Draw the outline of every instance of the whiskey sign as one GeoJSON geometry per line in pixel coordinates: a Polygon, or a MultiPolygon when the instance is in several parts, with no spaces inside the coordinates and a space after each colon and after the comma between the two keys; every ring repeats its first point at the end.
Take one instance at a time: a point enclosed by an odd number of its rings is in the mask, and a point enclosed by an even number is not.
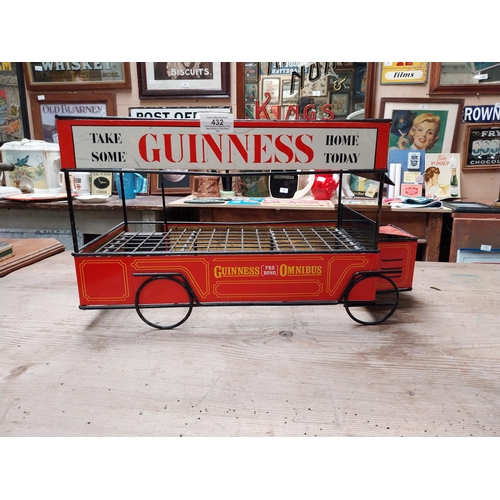
{"type": "Polygon", "coordinates": [[[28,63],[23,63],[26,76],[26,81],[27,87],[31,90],[73,90],[95,88],[95,89],[110,88],[131,88],[129,63],[117,62],[30,62],[28,63]]]}

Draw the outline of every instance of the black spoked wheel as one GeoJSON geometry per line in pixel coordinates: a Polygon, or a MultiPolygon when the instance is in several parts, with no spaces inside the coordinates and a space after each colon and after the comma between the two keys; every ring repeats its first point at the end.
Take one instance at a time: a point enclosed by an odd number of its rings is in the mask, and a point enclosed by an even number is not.
{"type": "Polygon", "coordinates": [[[172,329],[184,323],[190,317],[193,307],[193,297],[187,284],[180,278],[176,276],[170,276],[162,275],[151,277],[142,284],[137,291],[135,299],[135,308],[137,313],[142,320],[149,325],[155,328],[162,329],[172,329]],[[165,302],[160,302],[157,298],[162,298],[165,302]]]}
{"type": "Polygon", "coordinates": [[[375,273],[361,276],[351,283],[346,291],[345,296],[344,306],[349,316],[355,321],[364,325],[373,325],[381,323],[388,319],[394,313],[398,306],[399,300],[399,291],[396,285],[392,279],[382,274],[375,273]],[[382,290],[376,290],[374,300],[355,300],[352,298],[361,295],[362,287],[373,287],[374,291],[377,281],[380,285],[380,279],[388,282],[383,284],[382,290]]]}

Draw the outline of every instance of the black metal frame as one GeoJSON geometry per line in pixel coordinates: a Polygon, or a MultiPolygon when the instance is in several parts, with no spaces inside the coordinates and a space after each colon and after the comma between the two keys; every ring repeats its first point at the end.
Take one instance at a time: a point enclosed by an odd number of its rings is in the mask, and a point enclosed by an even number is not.
{"type": "MultiPolygon", "coordinates": [[[[380,223],[383,194],[382,186],[387,182],[391,182],[387,177],[385,171],[356,171],[356,175],[366,176],[379,181],[381,187],[378,194],[376,215],[374,220],[368,218],[342,203],[342,175],[343,171],[330,171],[333,173],[339,173],[339,179],[337,205],[338,212],[336,221],[329,220],[328,222],[336,222],[339,231],[356,222],[364,221],[368,225],[372,225],[369,237],[373,243],[373,250],[378,247],[378,231],[380,223]]],[[[80,249],[77,239],[76,222],[69,177],[70,173],[85,171],[81,169],[63,170],[67,192],[70,223],[73,237],[74,255],[84,251],[92,242],[86,245],[80,249]]],[[[118,173],[121,186],[121,197],[123,217],[123,224],[125,231],[129,230],[131,224],[145,224],[145,221],[130,221],[128,215],[126,201],[124,195],[123,174],[129,172],[136,172],[132,170],[121,170],[117,172],[116,169],[100,169],[100,171],[118,173]]],[[[162,224],[165,230],[176,221],[170,221],[168,217],[168,208],[166,204],[164,186],[162,181],[162,191],[161,195],[162,201],[163,221],[157,221],[153,224],[162,224]]],[[[233,177],[235,173],[215,172],[179,171],[168,171],[173,174],[213,176],[222,177],[233,177]]],[[[282,170],[274,170],[266,172],[261,171],[253,172],[245,172],[245,175],[258,175],[267,176],[291,172],[282,170]]],[[[141,170],[141,173],[158,173],[158,170],[141,170]]],[[[317,224],[322,221],[308,221],[312,224],[317,224]]]]}
{"type": "MultiPolygon", "coordinates": [[[[195,306],[248,305],[280,305],[343,304],[350,317],[360,324],[371,325],[383,322],[393,314],[399,304],[399,291],[395,283],[388,275],[392,271],[367,271],[356,273],[351,279],[339,299],[334,301],[262,302],[200,303],[187,278],[181,273],[137,273],[133,276],[146,276],[150,277],[137,289],[134,306],[80,306],[81,309],[112,309],[135,308],[138,315],[146,324],[159,329],[173,329],[186,321],[195,306]],[[185,289],[188,303],[177,306],[187,308],[186,316],[172,324],[162,325],[151,322],[141,309],[174,307],[172,304],[158,304],[153,306],[141,305],[141,293],[150,283],[162,279],[173,281],[185,289]],[[395,293],[395,299],[387,303],[349,301],[349,296],[354,288],[366,279],[383,279],[389,283],[391,292],[395,293]],[[357,307],[367,305],[387,307],[388,311],[382,315],[366,320],[360,318],[351,310],[357,307]]],[[[296,232],[302,245],[298,250],[293,243],[286,249],[280,245],[269,231],[269,227],[279,227],[280,222],[270,223],[194,223],[169,221],[164,188],[162,184],[163,221],[156,221],[150,224],[162,225],[163,231],[143,233],[130,231],[135,224],[149,224],[142,221],[131,221],[128,217],[126,200],[122,194],[123,222],[79,249],[74,208],[70,190],[69,171],[63,170],[65,176],[68,193],[69,214],[74,246],[73,256],[82,254],[89,255],[139,255],[143,256],[194,253],[201,253],[209,251],[205,241],[203,250],[196,247],[196,238],[207,227],[213,231],[218,227],[228,236],[233,231],[244,231],[247,227],[258,233],[261,227],[268,240],[270,248],[251,249],[259,253],[338,253],[342,251],[337,247],[333,248],[325,239],[317,238],[323,247],[319,250],[307,241],[299,228],[296,232]],[[186,227],[192,226],[194,230],[181,249],[174,249],[169,238],[174,234],[176,224],[186,227]],[[137,237],[143,242],[157,238],[155,245],[141,249],[126,246],[126,240],[137,237]],[[120,237],[122,248],[112,248],[120,237]],[[164,248],[158,252],[159,245],[164,243],[164,248]]],[[[350,248],[346,245],[345,252],[378,252],[378,237],[383,193],[383,188],[379,189],[378,201],[375,220],[370,219],[342,203],[342,172],[339,172],[338,209],[337,220],[319,221],[298,221],[296,226],[314,234],[318,227],[332,237],[342,236],[354,245],[350,248]],[[361,232],[363,237],[353,238],[352,234],[357,226],[363,228],[361,232]],[[331,230],[332,223],[336,223],[335,236],[331,230]],[[329,224],[330,228],[322,227],[322,224],[329,224]]],[[[249,253],[244,244],[239,249],[232,245],[210,249],[210,253],[249,253]]],[[[379,180],[381,187],[388,180],[384,171],[369,171],[366,175],[379,180]]],[[[245,175],[273,175],[285,171],[260,172],[245,172],[245,175]]],[[[119,171],[120,193],[124,193],[123,176],[124,171],[119,171]]],[[[232,174],[218,172],[214,173],[203,172],[203,175],[223,176],[232,174]]],[[[200,175],[200,172],[180,172],[190,175],[200,175]]],[[[283,227],[285,240],[290,238],[283,227]]],[[[366,172],[355,172],[361,175],[366,172]]]]}

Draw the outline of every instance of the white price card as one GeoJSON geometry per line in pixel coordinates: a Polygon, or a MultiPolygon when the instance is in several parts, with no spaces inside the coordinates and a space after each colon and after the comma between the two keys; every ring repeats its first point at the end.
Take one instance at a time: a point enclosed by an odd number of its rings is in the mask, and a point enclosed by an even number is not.
{"type": "Polygon", "coordinates": [[[222,113],[217,114],[215,113],[199,113],[200,121],[200,130],[203,132],[212,133],[214,132],[219,133],[221,132],[226,133],[230,133],[234,132],[234,114],[222,113]]]}

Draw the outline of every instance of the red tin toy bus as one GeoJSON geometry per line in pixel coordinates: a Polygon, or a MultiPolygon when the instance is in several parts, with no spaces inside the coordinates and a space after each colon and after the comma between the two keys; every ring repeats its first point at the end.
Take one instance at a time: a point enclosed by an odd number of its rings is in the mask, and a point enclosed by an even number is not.
{"type": "MultiPolygon", "coordinates": [[[[205,223],[169,220],[164,200],[164,220],[152,222],[150,230],[144,231],[145,222],[128,220],[126,199],[122,196],[123,222],[80,248],[76,236],[76,223],[73,202],[68,187],[68,204],[74,244],[74,256],[81,309],[134,308],[144,322],[155,328],[172,329],[185,322],[195,306],[226,305],[260,305],[343,304],[350,317],[362,324],[377,324],[389,318],[397,308],[400,290],[411,290],[416,256],[417,239],[399,228],[379,225],[382,202],[382,188],[378,194],[376,216],[373,221],[342,203],[342,176],[340,174],[336,220],[288,222],[205,223]]],[[[390,121],[372,120],[337,122],[313,122],[232,120],[224,116],[226,123],[210,120],[208,116],[196,121],[166,121],[149,119],[57,117],[62,169],[69,187],[69,173],[77,171],[164,173],[188,175],[234,175],[241,171],[247,175],[308,174],[316,171],[340,173],[350,172],[377,180],[382,187],[387,180],[387,157],[390,121]]]]}

